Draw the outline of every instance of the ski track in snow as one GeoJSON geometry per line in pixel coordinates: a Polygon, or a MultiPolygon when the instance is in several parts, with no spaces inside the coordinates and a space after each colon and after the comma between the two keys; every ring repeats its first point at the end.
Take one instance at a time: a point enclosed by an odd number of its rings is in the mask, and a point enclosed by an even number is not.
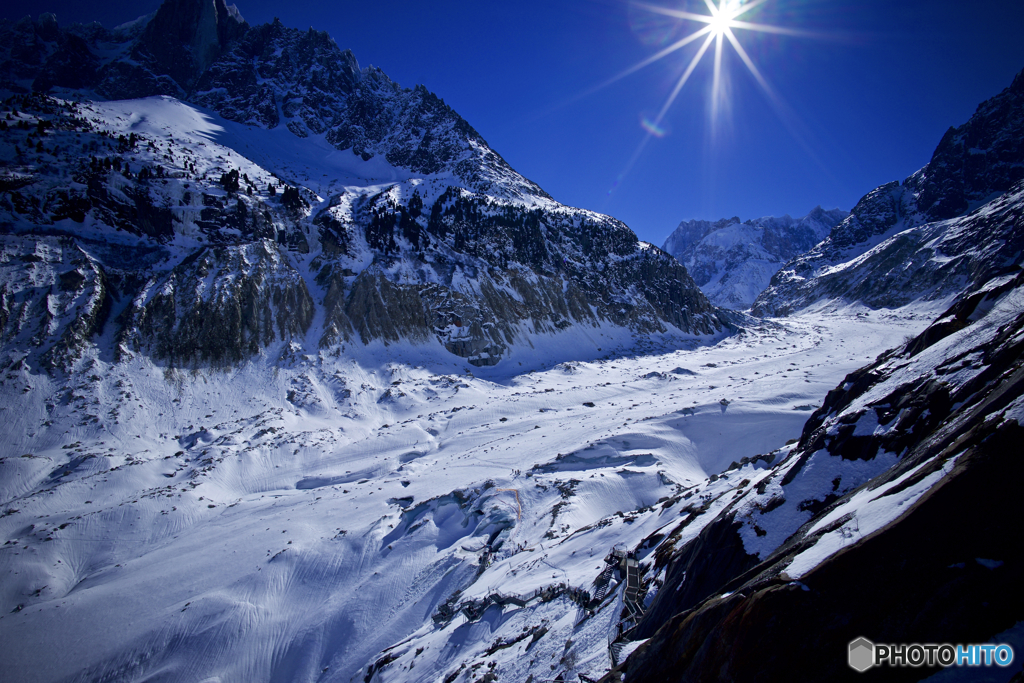
{"type": "Polygon", "coordinates": [[[711,510],[725,505],[738,480],[758,474],[752,464],[708,482],[733,462],[775,450],[799,435],[806,418],[843,376],[927,325],[932,311],[882,311],[848,308],[771,321],[712,345],[680,349],[619,349],[600,360],[554,364],[532,359],[546,369],[521,374],[513,360],[469,375],[463,363],[437,360],[433,348],[399,345],[354,349],[337,358],[304,356],[276,369],[266,356],[229,371],[172,372],[140,358],[119,366],[97,362],[96,379],[72,385],[25,372],[2,385],[5,430],[0,473],[0,657],[23,680],[137,679],[160,674],[179,680],[360,680],[382,649],[399,644],[376,680],[441,680],[463,663],[491,661],[509,681],[551,673],[550,665],[600,675],[609,665],[607,636],[618,610],[613,600],[584,623],[568,598],[486,608],[480,620],[435,624],[430,616],[458,589],[461,602],[498,593],[522,595],[559,583],[590,591],[611,546],[632,547],[657,530],[678,525],[684,490],[712,497],[711,510]],[[482,551],[500,537],[506,545],[482,565],[482,551]]]}

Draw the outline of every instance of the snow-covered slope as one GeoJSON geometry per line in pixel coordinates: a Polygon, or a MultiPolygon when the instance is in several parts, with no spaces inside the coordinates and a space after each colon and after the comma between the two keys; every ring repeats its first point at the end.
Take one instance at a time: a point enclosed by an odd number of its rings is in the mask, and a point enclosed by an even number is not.
{"type": "MultiPolygon", "coordinates": [[[[878,642],[1011,642],[1019,650],[1024,633],[1018,626],[1024,607],[1018,588],[1024,575],[1024,554],[1013,538],[1017,532],[1017,489],[1024,470],[1019,452],[1024,434],[1024,275],[1020,271],[969,287],[969,294],[920,334],[844,379],[805,425],[799,444],[780,453],[783,460],[767,471],[751,473],[710,524],[688,543],[683,522],[654,566],[663,566],[667,578],[636,637],[652,637],[621,667],[628,680],[716,680],[723,675],[736,680],[781,680],[797,669],[803,681],[833,681],[857,675],[846,664],[846,645],[861,635],[878,642]]],[[[907,675],[916,680],[930,671],[925,667],[907,675]]]]}
{"type": "Polygon", "coordinates": [[[1014,212],[1006,203],[980,208],[1017,187],[1024,175],[1024,72],[1019,73],[1009,88],[981,105],[969,122],[946,133],[928,164],[901,184],[895,181],[869,192],[823,242],[783,266],[751,308],[756,315],[784,315],[822,301],[862,301],[874,306],[896,307],[915,299],[942,300],[959,295],[970,282],[984,281],[994,270],[1020,262],[1019,228],[1008,233],[1014,237],[1006,244],[1007,230],[990,236],[985,215],[1006,210],[1014,212]]]}
{"type": "Polygon", "coordinates": [[[748,309],[781,266],[792,258],[809,250],[823,240],[835,226],[848,216],[848,212],[837,209],[829,211],[817,207],[804,217],[796,219],[789,216],[760,218],[741,222],[738,218],[724,219],[715,222],[695,220],[682,222],[668,238],[662,248],[683,263],[700,288],[715,305],[738,310],[748,309]]]}
{"type": "MultiPolygon", "coordinates": [[[[0,397],[6,426],[0,471],[0,654],[6,670],[22,681],[186,679],[341,681],[364,678],[377,661],[372,680],[440,681],[461,670],[459,681],[477,680],[490,666],[504,681],[551,676],[550,666],[598,676],[611,665],[607,639],[618,627],[622,593],[602,559],[612,547],[635,548],[661,528],[673,529],[701,494],[721,495],[716,511],[750,472],[766,472],[763,459],[738,471],[723,471],[798,437],[808,415],[839,378],[926,324],[925,318],[853,310],[755,326],[714,346],[665,339],[665,346],[642,346],[615,326],[594,331],[614,356],[554,364],[567,350],[467,372],[462,362],[442,364],[430,349],[408,343],[352,345],[340,356],[291,353],[287,346],[224,370],[179,370],[141,354],[119,363],[94,346],[85,351],[81,373],[46,375],[8,351],[0,397]],[[577,606],[601,574],[612,580],[580,628],[577,606]]],[[[585,348],[572,329],[559,338],[574,351],[585,348]]]]}

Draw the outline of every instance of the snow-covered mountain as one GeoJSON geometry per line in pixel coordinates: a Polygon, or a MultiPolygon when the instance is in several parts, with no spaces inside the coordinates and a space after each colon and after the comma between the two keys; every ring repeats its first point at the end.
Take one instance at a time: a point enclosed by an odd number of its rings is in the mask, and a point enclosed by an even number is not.
{"type": "Polygon", "coordinates": [[[826,211],[819,206],[803,217],[795,219],[789,216],[760,218],[741,222],[738,217],[716,221],[691,220],[682,222],[666,240],[662,248],[683,263],[700,288],[715,305],[737,310],[746,310],[766,287],[777,270],[793,257],[808,251],[824,239],[832,229],[848,216],[848,212],[837,209],[826,211]]]}
{"type": "MultiPolygon", "coordinates": [[[[963,201],[992,200],[971,215],[930,219],[927,247],[969,253],[956,304],[935,321],[935,302],[913,298],[899,310],[843,302],[762,321],[713,308],[678,262],[612,218],[559,204],[507,166],[465,122],[425,89],[403,90],[317,33],[248,25],[220,0],[170,0],[155,14],[120,28],[59,27],[52,16],[3,26],[0,158],[0,679],[23,681],[296,681],[385,683],[586,680],[782,680],[842,677],[848,640],[1008,642],[1024,653],[1014,486],[1019,473],[1024,281],[1008,251],[1019,234],[1021,189],[979,199],[984,173],[931,198],[933,212],[963,201]]],[[[913,270],[918,251],[889,252],[893,271],[913,270]]],[[[1015,138],[992,133],[999,160],[1015,138]]],[[[992,163],[994,183],[1018,167],[992,163]]],[[[936,169],[933,186],[951,187],[936,169]]]]}
{"type": "Polygon", "coordinates": [[[325,34],[285,29],[279,22],[252,28],[220,2],[168,0],[154,16],[111,32],[95,26],[58,29],[50,16],[5,27],[10,89],[24,86],[68,93],[63,100],[36,93],[9,99],[3,153],[7,194],[0,208],[12,254],[40,259],[31,280],[17,267],[4,284],[8,343],[31,341],[46,363],[97,334],[115,308],[113,354],[142,353],[176,364],[234,363],[283,342],[329,349],[350,342],[411,340],[437,345],[477,366],[499,363],[516,344],[525,349],[572,327],[594,330],[593,353],[603,347],[597,328],[606,325],[644,334],[713,335],[725,330],[722,319],[675,261],[610,217],[560,205],[509,167],[464,120],[423,87],[404,91],[376,68],[362,69],[325,34]],[[86,94],[150,96],[166,89],[189,103],[166,95],[114,102],[81,100],[86,94]],[[64,278],[58,297],[46,304],[38,278],[64,278]],[[91,54],[75,63],[94,65],[82,73],[66,65],[69,45],[91,54]],[[39,310],[55,316],[44,335],[34,331],[39,310]]]}
{"type": "Polygon", "coordinates": [[[278,22],[250,28],[234,6],[226,7],[222,0],[166,0],[155,14],[110,31],[96,24],[59,27],[53,14],[0,26],[3,84],[10,92],[69,92],[113,101],[165,95],[210,109],[230,121],[272,130],[282,126],[301,138],[316,138],[367,161],[378,156],[391,165],[421,176],[445,172],[455,177],[455,184],[481,193],[501,197],[548,197],[544,191],[515,172],[463,118],[422,86],[404,90],[376,67],[361,69],[351,51],[341,49],[325,32],[292,30],[278,22]]]}
{"type": "Polygon", "coordinates": [[[756,315],[784,315],[820,301],[861,301],[877,307],[897,307],[917,299],[941,301],[959,294],[972,282],[982,280],[1001,269],[1021,263],[1021,232],[1013,217],[1018,211],[1020,183],[1024,176],[1024,72],[1020,72],[1008,88],[980,106],[968,122],[947,132],[927,165],[901,183],[895,181],[869,192],[823,242],[785,264],[751,308],[756,315]],[[1017,199],[1002,196],[1016,187],[1017,199]]]}

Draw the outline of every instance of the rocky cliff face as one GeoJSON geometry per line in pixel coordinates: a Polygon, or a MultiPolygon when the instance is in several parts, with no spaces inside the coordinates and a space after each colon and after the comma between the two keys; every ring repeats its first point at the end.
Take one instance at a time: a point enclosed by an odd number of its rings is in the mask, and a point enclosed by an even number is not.
{"type": "Polygon", "coordinates": [[[702,290],[715,305],[740,310],[748,309],[779,268],[792,258],[809,250],[816,245],[850,214],[838,209],[827,211],[817,207],[804,217],[796,219],[789,216],[754,219],[742,222],[736,217],[715,222],[703,221],[684,221],[667,239],[662,248],[684,264],[702,290]]]}
{"type": "MultiPolygon", "coordinates": [[[[94,306],[70,316],[78,330],[62,358],[68,367],[89,343],[107,344],[118,358],[142,353],[173,365],[232,364],[279,344],[307,344],[327,351],[353,341],[436,343],[474,365],[495,365],[517,344],[572,328],[624,327],[639,333],[717,334],[726,323],[676,261],[610,217],[562,206],[508,166],[464,120],[424,87],[405,91],[376,69],[362,69],[324,33],[289,30],[278,22],[251,28],[221,2],[167,1],[156,14],[113,32],[95,26],[60,29],[50,17],[6,27],[8,88],[70,89],[77,83],[105,95],[172,95],[188,98],[223,115],[215,120],[170,96],[113,103],[66,100],[36,93],[16,94],[6,101],[0,215],[11,264],[4,291],[8,321],[28,320],[27,308],[52,310],[71,303],[46,302],[37,289],[59,287],[56,266],[29,286],[21,259],[55,240],[89,259],[80,287],[94,286],[94,306]],[[323,169],[334,183],[302,184],[310,168],[297,169],[279,152],[281,134],[288,135],[287,152],[320,163],[330,146],[351,152],[323,169]],[[67,45],[88,55],[86,71],[67,72],[67,45]],[[111,311],[116,333],[100,341],[101,311],[111,311]]],[[[12,344],[29,322],[7,323],[12,344]]],[[[57,343],[37,338],[39,354],[57,343]]]]}
{"type": "Polygon", "coordinates": [[[982,263],[998,268],[1020,260],[1014,250],[1015,239],[1002,251],[998,236],[990,240],[984,228],[987,214],[998,207],[980,207],[1017,187],[1024,174],[1024,72],[1020,73],[1008,89],[981,105],[969,122],[946,133],[929,163],[902,183],[894,182],[875,189],[863,197],[846,220],[835,227],[825,240],[807,252],[792,259],[773,276],[769,285],[751,307],[755,315],[785,315],[821,300],[861,301],[873,306],[899,306],[915,299],[940,299],[958,294],[968,281],[947,277],[953,263],[976,274],[982,263]],[[958,234],[973,225],[977,231],[974,236],[977,248],[969,247],[958,234]],[[895,264],[908,264],[908,272],[892,270],[895,264]],[[996,260],[977,259],[979,251],[994,256],[996,260]]]}

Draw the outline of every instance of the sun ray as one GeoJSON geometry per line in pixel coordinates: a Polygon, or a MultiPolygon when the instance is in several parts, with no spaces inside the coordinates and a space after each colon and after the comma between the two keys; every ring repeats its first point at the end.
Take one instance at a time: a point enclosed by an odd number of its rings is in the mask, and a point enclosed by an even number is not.
{"type": "MultiPolygon", "coordinates": [[[[720,99],[723,41],[723,33],[721,32],[716,34],[716,41],[714,61],[713,87],[712,94],[712,120],[717,119],[718,110],[720,99]]],[[[727,26],[724,32],[728,32],[727,26]]]]}
{"type": "Polygon", "coordinates": [[[736,20],[730,20],[729,24],[730,28],[737,28],[747,30],[751,30],[759,32],[793,36],[796,37],[813,37],[818,38],[823,37],[822,34],[816,32],[790,28],[736,20]]]}
{"type": "Polygon", "coordinates": [[[711,26],[709,25],[689,35],[664,49],[620,73],[596,87],[592,90],[598,90],[622,79],[680,49],[700,38],[713,30],[711,26]]]}
{"type": "Polygon", "coordinates": [[[655,125],[660,125],[664,117],[667,113],[679,93],[694,71],[714,39],[714,35],[709,35],[698,52],[691,61],[682,77],[680,79],[659,113],[655,121],[655,125]]]}
{"type": "Polygon", "coordinates": [[[768,82],[761,74],[759,70],[740,43],[731,30],[726,30],[725,35],[734,48],[741,59],[751,72],[759,84],[773,99],[776,97],[774,92],[768,82]]]}

